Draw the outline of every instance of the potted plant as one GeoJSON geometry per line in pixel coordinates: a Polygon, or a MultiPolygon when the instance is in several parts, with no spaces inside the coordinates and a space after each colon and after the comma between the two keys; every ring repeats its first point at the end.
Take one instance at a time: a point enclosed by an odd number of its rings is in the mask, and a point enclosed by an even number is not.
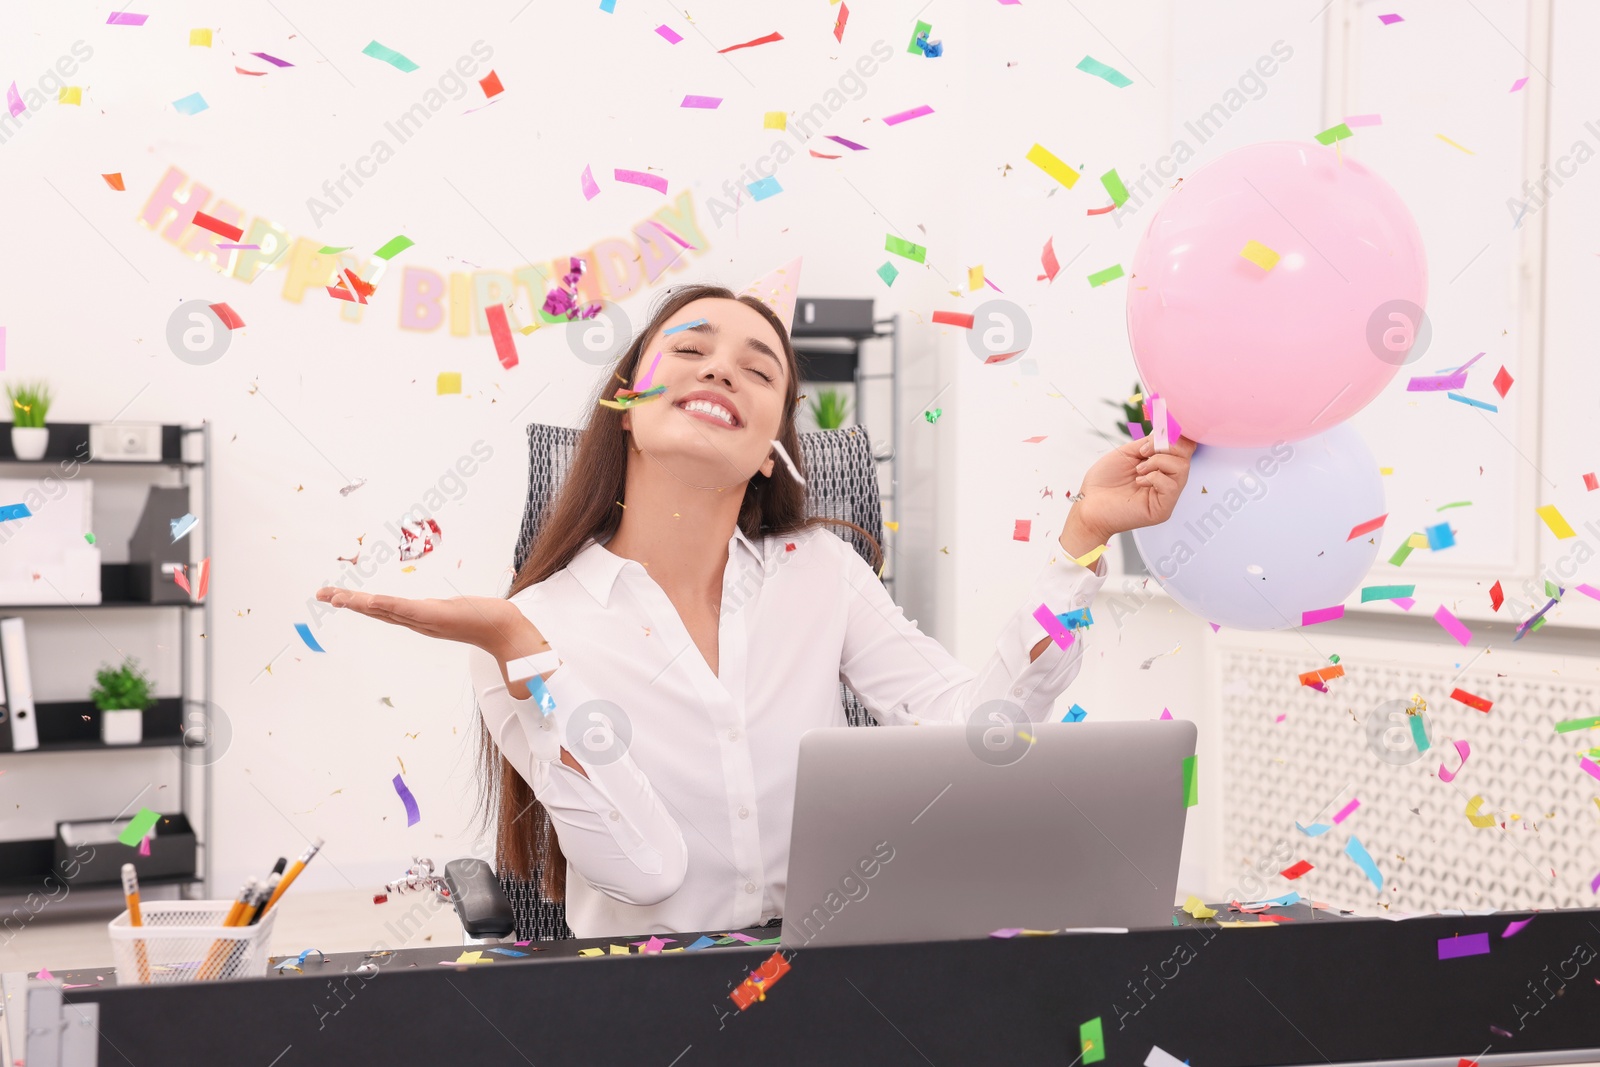
{"type": "MultiPolygon", "coordinates": [[[[1141,384],[1137,380],[1132,384],[1130,396],[1122,402],[1103,400],[1106,404],[1118,410],[1121,416],[1116,427],[1123,437],[1133,439],[1131,425],[1138,424],[1145,436],[1152,432],[1152,423],[1144,417],[1144,396],[1141,384]]],[[[1123,531],[1118,536],[1126,573],[1133,574],[1148,574],[1131,531],[1123,531]]]]}
{"type": "Polygon", "coordinates": [[[11,401],[13,419],[11,433],[13,452],[18,459],[35,460],[43,458],[47,449],[48,433],[45,421],[52,399],[48,386],[42,383],[7,385],[7,393],[11,401]]]}
{"type": "Polygon", "coordinates": [[[849,413],[849,401],[842,390],[829,388],[821,390],[809,405],[814,420],[819,430],[840,429],[849,413]]]}
{"type": "Polygon", "coordinates": [[[138,667],[136,659],[129,655],[118,669],[105,664],[96,673],[96,685],[89,696],[101,713],[101,727],[102,741],[107,744],[138,744],[142,739],[142,712],[156,703],[150,696],[150,681],[138,667]]]}

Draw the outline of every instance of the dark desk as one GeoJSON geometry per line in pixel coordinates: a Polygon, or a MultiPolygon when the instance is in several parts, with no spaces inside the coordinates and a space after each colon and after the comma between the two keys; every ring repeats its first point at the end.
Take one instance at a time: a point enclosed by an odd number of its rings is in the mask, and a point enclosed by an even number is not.
{"type": "MultiPolygon", "coordinates": [[[[577,958],[579,949],[618,941],[548,943],[527,957],[469,966],[440,966],[464,949],[442,945],[383,956],[379,975],[357,978],[362,952],[308,958],[304,971],[239,982],[67,990],[67,1002],[98,1001],[101,1065],[459,1064],[648,1064],[687,1067],[703,1064],[1072,1064],[1079,1055],[1079,1024],[1101,1017],[1107,1065],[1143,1064],[1153,1045],[1201,1067],[1431,1060],[1454,1067],[1463,1056],[1487,1063],[1585,1062],[1600,1053],[1600,910],[1543,911],[1511,939],[1501,937],[1509,922],[1529,915],[1437,916],[1402,921],[1344,918],[1300,905],[1273,910],[1289,920],[1271,928],[1219,928],[1215,921],[1131,932],[809,949],[787,954],[792,970],[745,1012],[732,1007],[728,993],[776,949],[734,946],[647,956],[577,958]],[[1486,932],[1489,953],[1440,960],[1439,939],[1486,932]]],[[[56,976],[70,982],[95,981],[80,971],[56,976]]]]}

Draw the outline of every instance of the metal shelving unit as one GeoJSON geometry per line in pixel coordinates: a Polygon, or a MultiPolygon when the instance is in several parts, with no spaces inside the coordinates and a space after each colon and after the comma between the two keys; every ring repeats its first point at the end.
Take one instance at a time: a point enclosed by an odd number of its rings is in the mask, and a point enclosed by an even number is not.
{"type": "MultiPolygon", "coordinates": [[[[141,879],[141,885],[176,885],[185,897],[197,885],[203,898],[211,881],[212,783],[211,759],[186,759],[184,735],[186,726],[203,725],[207,741],[213,736],[211,717],[214,663],[209,636],[213,631],[210,599],[199,602],[155,603],[131,599],[131,564],[101,564],[101,604],[0,604],[0,615],[120,612],[133,612],[146,617],[157,610],[179,614],[179,693],[158,699],[144,714],[143,741],[133,745],[108,745],[100,740],[99,711],[89,700],[36,702],[35,712],[40,747],[22,752],[0,752],[0,768],[8,762],[61,753],[95,753],[93,766],[99,766],[100,754],[130,750],[171,749],[179,764],[179,812],[200,828],[196,836],[196,871],[184,877],[141,879]],[[197,692],[194,687],[196,617],[205,640],[199,653],[200,684],[197,692]],[[199,820],[193,818],[197,792],[201,807],[199,820]]],[[[211,556],[209,540],[212,518],[210,426],[162,425],[162,459],[140,461],[86,460],[89,423],[52,423],[48,452],[39,460],[18,460],[11,446],[9,433],[0,431],[0,468],[36,469],[73,461],[85,468],[146,468],[156,477],[175,471],[179,485],[200,491],[200,523],[188,536],[197,539],[194,556],[211,556]],[[191,437],[199,438],[201,460],[186,460],[184,442],[191,437]]],[[[0,840],[0,897],[45,891],[44,879],[54,871],[54,837],[0,840]]],[[[115,888],[119,883],[111,882],[71,882],[72,888],[115,888]]],[[[34,664],[34,678],[42,674],[34,664]]]]}
{"type": "MultiPolygon", "coordinates": [[[[903,431],[899,379],[901,367],[900,314],[879,318],[872,313],[872,300],[817,299],[802,297],[797,300],[798,315],[791,331],[791,341],[801,363],[803,380],[815,382],[850,382],[854,388],[853,408],[859,424],[863,411],[864,385],[870,382],[887,381],[890,391],[891,423],[886,447],[880,442],[874,457],[879,464],[888,464],[888,491],[882,494],[885,521],[899,521],[899,454],[903,431]],[[865,373],[862,366],[862,345],[879,339],[890,342],[890,369],[884,373],[865,373]]],[[[893,594],[897,571],[899,537],[886,537],[886,564],[882,581],[893,594]]]]}

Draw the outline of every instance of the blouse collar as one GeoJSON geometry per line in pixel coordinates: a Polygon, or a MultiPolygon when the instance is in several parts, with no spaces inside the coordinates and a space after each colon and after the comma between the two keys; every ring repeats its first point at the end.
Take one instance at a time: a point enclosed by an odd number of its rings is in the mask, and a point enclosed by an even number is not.
{"type": "MultiPolygon", "coordinates": [[[[618,576],[629,565],[645,570],[638,562],[612,553],[592,537],[569,563],[567,569],[579,583],[603,608],[608,607],[611,594],[618,576]]],[[[736,523],[733,534],[728,543],[730,561],[737,550],[735,545],[742,545],[759,567],[762,561],[761,550],[751,542],[736,523]]]]}

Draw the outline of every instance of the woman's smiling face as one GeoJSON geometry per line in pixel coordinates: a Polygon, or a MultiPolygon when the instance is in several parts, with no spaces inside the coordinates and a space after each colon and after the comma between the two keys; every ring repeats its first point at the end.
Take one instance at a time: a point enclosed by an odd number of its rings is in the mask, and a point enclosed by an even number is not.
{"type": "Polygon", "coordinates": [[[685,305],[663,323],[644,348],[637,375],[642,378],[659,352],[660,358],[649,387],[666,386],[664,395],[623,412],[623,427],[632,433],[634,446],[664,463],[674,475],[693,486],[731,486],[748,480],[755,472],[772,473],[772,442],[782,430],[790,371],[781,338],[762,314],[738,300],[705,297],[685,305]]]}

